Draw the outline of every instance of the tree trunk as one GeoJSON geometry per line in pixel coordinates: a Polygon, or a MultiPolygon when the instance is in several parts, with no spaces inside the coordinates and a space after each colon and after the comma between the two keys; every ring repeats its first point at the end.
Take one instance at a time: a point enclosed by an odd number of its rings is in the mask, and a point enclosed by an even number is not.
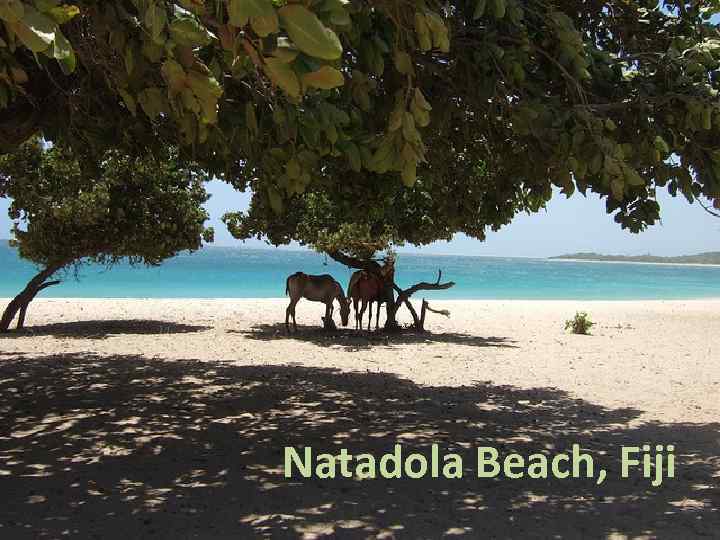
{"type": "Polygon", "coordinates": [[[10,325],[19,311],[18,329],[24,328],[25,317],[27,310],[29,304],[41,290],[53,285],[59,284],[59,281],[47,282],[44,281],[65,265],[52,265],[44,269],[31,279],[27,285],[7,306],[0,320],[0,332],[5,332],[9,331],[10,325]]]}

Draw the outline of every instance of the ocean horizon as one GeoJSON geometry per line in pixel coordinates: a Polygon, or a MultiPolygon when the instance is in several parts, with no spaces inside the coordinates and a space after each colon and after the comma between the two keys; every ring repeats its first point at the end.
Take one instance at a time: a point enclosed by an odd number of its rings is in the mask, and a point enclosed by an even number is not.
{"type": "MultiPolygon", "coordinates": [[[[434,255],[399,253],[396,265],[396,281],[403,289],[421,281],[434,282],[441,269],[443,281],[455,281],[455,287],[442,291],[421,291],[416,297],[444,299],[589,300],[631,300],[720,298],[720,266],[708,266],[622,262],[610,264],[592,262],[516,257],[496,257],[461,255],[434,255]]],[[[345,288],[353,271],[318,253],[304,250],[208,246],[195,253],[183,253],[156,267],[132,266],[124,262],[109,269],[99,265],[83,265],[76,275],[72,269],[59,277],[64,283],[44,290],[39,297],[52,298],[277,298],[285,296],[285,278],[297,271],[313,274],[332,274],[345,288]]],[[[14,297],[37,271],[34,265],[19,258],[15,249],[0,244],[0,297],[14,297]]]]}

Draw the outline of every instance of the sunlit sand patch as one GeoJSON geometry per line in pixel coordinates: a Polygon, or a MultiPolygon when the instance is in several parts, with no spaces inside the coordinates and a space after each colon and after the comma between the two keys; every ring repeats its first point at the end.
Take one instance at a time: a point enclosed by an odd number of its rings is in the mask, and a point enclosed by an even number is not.
{"type": "Polygon", "coordinates": [[[671,501],[669,504],[672,506],[685,510],[689,510],[709,507],[710,503],[703,501],[689,498],[685,498],[677,501],[671,501]]]}

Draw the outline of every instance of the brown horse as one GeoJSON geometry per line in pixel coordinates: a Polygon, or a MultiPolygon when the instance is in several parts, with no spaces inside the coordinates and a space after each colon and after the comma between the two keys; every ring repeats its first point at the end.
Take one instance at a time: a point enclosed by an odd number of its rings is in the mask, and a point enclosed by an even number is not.
{"type": "Polygon", "coordinates": [[[390,259],[379,270],[379,276],[366,271],[360,270],[353,273],[348,286],[348,298],[353,301],[356,319],[356,329],[362,329],[362,320],[366,307],[369,306],[369,311],[368,330],[370,330],[370,325],[372,317],[372,303],[377,301],[376,324],[376,331],[379,327],[380,306],[384,303],[388,304],[385,295],[385,289],[387,285],[391,285],[394,281],[394,260],[390,259]],[[360,314],[358,313],[358,302],[361,306],[360,314]]]}
{"type": "Polygon", "coordinates": [[[376,331],[379,326],[379,321],[381,297],[383,289],[383,285],[381,281],[377,276],[365,271],[356,271],[351,277],[348,289],[348,296],[351,300],[355,311],[356,329],[362,329],[362,320],[366,309],[369,307],[368,330],[370,330],[372,315],[372,302],[378,302],[376,318],[376,331]],[[360,309],[357,308],[360,303],[360,309]]]}
{"type": "Polygon", "coordinates": [[[342,286],[329,275],[314,276],[298,272],[286,278],[286,294],[290,296],[290,303],[286,311],[286,329],[289,333],[289,319],[292,315],[294,331],[298,331],[295,316],[295,307],[301,298],[305,298],[311,301],[321,302],[326,305],[326,313],[323,319],[325,328],[333,326],[333,314],[334,308],[333,304],[336,298],[339,302],[342,325],[347,327],[350,311],[349,302],[346,298],[342,286]]]}

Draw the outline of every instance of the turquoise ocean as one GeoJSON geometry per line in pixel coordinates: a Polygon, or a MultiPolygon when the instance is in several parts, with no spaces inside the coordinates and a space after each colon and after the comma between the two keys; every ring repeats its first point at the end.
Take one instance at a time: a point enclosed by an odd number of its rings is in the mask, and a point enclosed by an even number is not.
{"type": "MultiPolygon", "coordinates": [[[[634,299],[684,299],[720,297],[720,267],[611,263],[572,262],[538,259],[398,254],[396,280],[402,288],[420,281],[435,281],[438,269],[443,269],[443,280],[455,280],[456,286],[450,290],[426,293],[419,295],[430,298],[465,299],[597,299],[613,300],[634,299]]],[[[72,272],[64,276],[64,282],[41,293],[42,297],[133,298],[269,298],[285,296],[285,277],[297,271],[313,274],[331,274],[346,287],[351,274],[350,270],[314,252],[273,249],[249,249],[241,247],[209,247],[192,254],[184,253],[157,267],[132,267],[123,263],[110,269],[94,266],[83,266],[76,277],[72,272]]],[[[0,245],[0,297],[11,297],[18,293],[35,273],[34,266],[20,259],[14,250],[3,241],[0,245]]]]}

